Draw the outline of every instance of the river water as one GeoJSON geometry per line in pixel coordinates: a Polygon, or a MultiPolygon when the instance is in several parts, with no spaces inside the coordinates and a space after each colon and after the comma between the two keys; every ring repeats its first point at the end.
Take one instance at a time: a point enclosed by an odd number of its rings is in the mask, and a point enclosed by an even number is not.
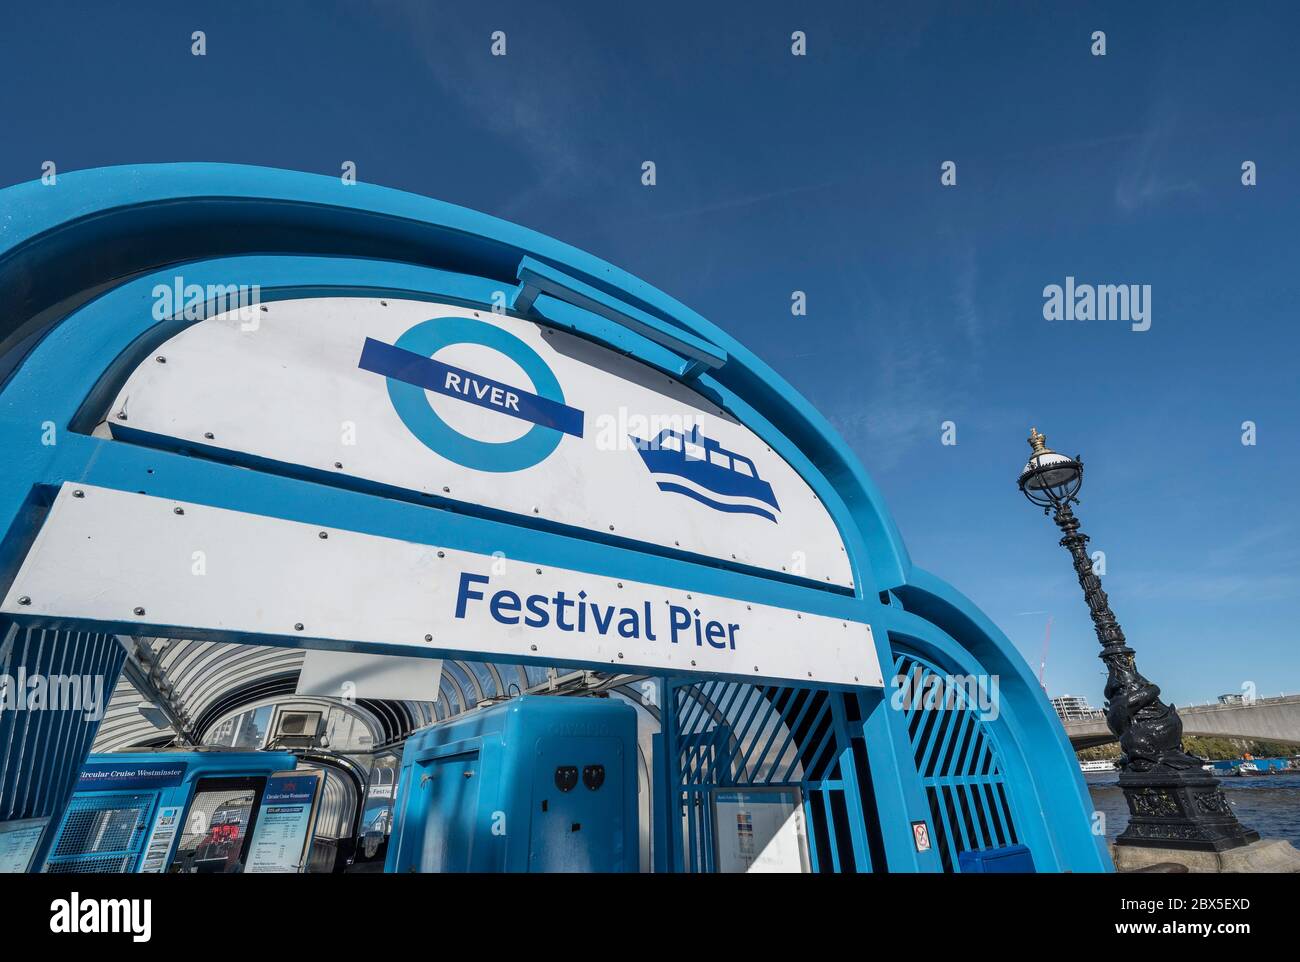
{"type": "MultiPolygon", "coordinates": [[[[1283,838],[1300,848],[1300,775],[1267,775],[1255,777],[1227,777],[1221,779],[1221,785],[1240,822],[1258,832],[1262,838],[1283,838]]],[[[1096,809],[1105,814],[1106,836],[1112,839],[1123,831],[1128,821],[1128,809],[1122,792],[1118,786],[1118,773],[1086,773],[1085,777],[1096,809]]]]}

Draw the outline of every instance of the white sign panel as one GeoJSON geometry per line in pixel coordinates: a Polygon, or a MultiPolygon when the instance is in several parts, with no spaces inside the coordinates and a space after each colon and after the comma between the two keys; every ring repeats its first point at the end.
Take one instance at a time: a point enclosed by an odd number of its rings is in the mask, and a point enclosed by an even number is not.
{"type": "Polygon", "coordinates": [[[306,652],[296,687],[296,694],[302,696],[403,700],[434,702],[438,700],[442,668],[441,660],[391,655],[362,654],[350,652],[316,650],[306,652]]]}
{"type": "Polygon", "coordinates": [[[310,646],[431,657],[469,654],[649,669],[881,687],[883,682],[870,627],[859,622],[551,567],[68,482],[61,489],[0,609],[18,615],[77,618],[118,626],[125,622],[162,635],[191,637],[196,630],[285,638],[310,646]],[[202,573],[196,573],[195,552],[202,552],[202,573]]]}
{"type": "Polygon", "coordinates": [[[502,314],[418,301],[331,297],[276,302],[199,321],[158,348],[130,376],[106,417],[112,432],[125,438],[139,432],[458,501],[841,586],[853,585],[843,541],[827,510],[800,475],[748,428],[675,379],[585,339],[502,314]]]}

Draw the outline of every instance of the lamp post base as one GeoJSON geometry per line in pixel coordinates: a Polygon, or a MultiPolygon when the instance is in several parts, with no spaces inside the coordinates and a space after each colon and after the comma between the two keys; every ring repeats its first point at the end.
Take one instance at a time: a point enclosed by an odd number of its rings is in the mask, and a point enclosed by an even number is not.
{"type": "Polygon", "coordinates": [[[1216,778],[1201,770],[1188,771],[1122,772],[1119,777],[1119,784],[1125,795],[1130,811],[1130,823],[1114,844],[1122,846],[1138,846],[1209,852],[1222,852],[1259,841],[1259,834],[1239,823],[1216,778]]]}
{"type": "Polygon", "coordinates": [[[1150,872],[1231,873],[1300,873],[1300,854],[1286,839],[1266,839],[1223,852],[1178,850],[1134,845],[1119,846],[1112,844],[1109,849],[1116,869],[1119,873],[1150,872]]]}

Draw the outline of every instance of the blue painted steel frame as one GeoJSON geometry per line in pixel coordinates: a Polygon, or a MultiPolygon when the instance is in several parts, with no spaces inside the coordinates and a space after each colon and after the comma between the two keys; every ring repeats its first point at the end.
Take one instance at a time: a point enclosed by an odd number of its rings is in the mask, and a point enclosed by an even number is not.
{"type": "MultiPolygon", "coordinates": [[[[685,358],[685,362],[673,369],[685,379],[692,378],[705,368],[717,369],[727,362],[726,354],[716,346],[582,282],[529,257],[524,257],[516,271],[521,284],[511,300],[510,308],[528,314],[539,295],[544,293],[563,300],[590,313],[622,325],[637,335],[685,358]]],[[[593,333],[593,329],[587,327],[583,333],[593,333]]]]}
{"type": "MultiPolygon", "coordinates": [[[[90,719],[72,701],[61,710],[35,712],[11,710],[0,711],[0,820],[46,817],[50,819],[31,862],[38,867],[43,864],[61,815],[71,796],[85,755],[90,750],[102,719],[90,719]],[[21,768],[6,765],[8,759],[49,759],[48,764],[21,768]]],[[[101,632],[44,630],[36,626],[16,633],[10,619],[0,618],[0,672],[14,679],[23,671],[30,677],[55,673],[71,676],[98,676],[103,679],[104,691],[112,693],[127,653],[115,637],[101,632]]]]}
{"type": "MultiPolygon", "coordinates": [[[[1039,870],[1109,871],[1104,842],[1089,831],[1092,805],[1065,735],[1018,651],[972,603],[938,579],[914,567],[876,487],[832,428],[797,392],[729,335],[673,299],[601,260],[527,229],[438,201],[369,185],[344,185],[336,178],[229,165],[181,164],[91,170],[61,175],[56,188],[29,182],[0,192],[0,293],[11,290],[17,323],[32,318],[11,342],[23,358],[0,388],[0,447],[12,460],[0,480],[0,526],[9,530],[0,552],[0,586],[11,578],[53,487],[70,480],[480,552],[761,602],[872,623],[882,665],[892,664],[890,634],[945,650],[951,662],[1000,675],[1003,700],[999,742],[1039,870]],[[153,287],[183,273],[186,284],[260,284],[263,300],[352,292],[455,301],[490,310],[527,256],[549,265],[725,353],[725,365],[697,375],[691,385],[749,426],[802,475],[839,524],[854,575],[851,593],[659,552],[616,539],[593,539],[484,513],[477,516],[377,495],[390,493],[337,486],[337,478],[279,474],[91,436],[88,414],[103,410],[118,383],[149,350],[188,322],[153,322],[153,287]],[[91,246],[101,249],[118,277],[134,276],[63,316],[50,305],[87,287],[91,246]],[[243,246],[281,253],[221,257],[243,246]],[[48,423],[57,431],[57,444],[41,443],[48,423]],[[277,229],[240,238],[260,223],[277,229]]],[[[909,822],[929,815],[886,691],[862,693],[865,732],[886,851],[891,869],[934,870],[934,860],[914,852],[909,822]]],[[[540,315],[566,314],[617,343],[613,322],[544,295],[533,305],[540,315]]],[[[636,354],[640,335],[620,345],[636,354]]],[[[663,366],[663,354],[645,360],[663,366]]]]}

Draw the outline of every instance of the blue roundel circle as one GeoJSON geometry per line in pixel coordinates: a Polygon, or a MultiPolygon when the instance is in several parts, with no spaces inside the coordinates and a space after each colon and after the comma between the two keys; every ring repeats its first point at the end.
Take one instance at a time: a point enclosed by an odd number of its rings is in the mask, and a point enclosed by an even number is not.
{"type": "MultiPolygon", "coordinates": [[[[489,442],[465,436],[445,422],[433,408],[424,388],[388,376],[386,380],[389,396],[397,414],[416,438],[436,453],[460,465],[482,471],[503,473],[523,470],[541,462],[555,450],[563,436],[562,432],[545,425],[535,425],[519,439],[503,442],[489,442]]],[[[534,393],[563,405],[564,397],[559,382],[542,358],[519,338],[493,325],[466,317],[443,317],[424,321],[407,330],[396,342],[394,346],[431,358],[439,349],[456,344],[477,344],[500,352],[520,366],[532,382],[534,393]]]]}

